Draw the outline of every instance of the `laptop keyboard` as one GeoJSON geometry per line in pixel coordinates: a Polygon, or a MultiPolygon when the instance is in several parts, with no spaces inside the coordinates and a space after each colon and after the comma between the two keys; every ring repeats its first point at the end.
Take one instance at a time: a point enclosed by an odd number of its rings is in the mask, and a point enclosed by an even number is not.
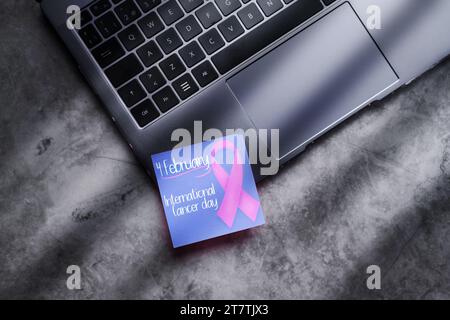
{"type": "Polygon", "coordinates": [[[79,35],[121,98],[140,127],[144,127],[223,75],[321,11],[326,6],[331,4],[337,0],[170,0],[99,0],[82,11],[81,16],[82,27],[79,35]]]}

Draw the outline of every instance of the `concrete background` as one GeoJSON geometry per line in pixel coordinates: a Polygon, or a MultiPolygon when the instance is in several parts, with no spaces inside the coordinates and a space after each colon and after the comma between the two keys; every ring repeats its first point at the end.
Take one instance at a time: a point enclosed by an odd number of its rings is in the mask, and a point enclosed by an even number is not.
{"type": "Polygon", "coordinates": [[[100,104],[78,72],[68,53],[42,17],[37,4],[29,0],[2,0],[0,4],[0,103],[0,298],[141,298],[160,299],[185,298],[192,299],[215,298],[410,298],[417,299],[450,298],[450,94],[450,59],[443,63],[410,85],[360,113],[318,141],[279,174],[258,185],[267,223],[264,227],[213,240],[176,251],[172,249],[158,193],[153,184],[138,165],[100,104]],[[371,264],[380,265],[382,272],[382,290],[370,292],[365,285],[365,268],[371,264]],[[78,264],[82,271],[82,291],[70,291],[65,287],[67,265],[78,264]]]}

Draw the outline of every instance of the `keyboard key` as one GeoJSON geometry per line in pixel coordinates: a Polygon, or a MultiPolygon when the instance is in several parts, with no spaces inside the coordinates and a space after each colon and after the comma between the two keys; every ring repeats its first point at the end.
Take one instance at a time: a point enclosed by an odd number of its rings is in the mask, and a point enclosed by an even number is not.
{"type": "Polygon", "coordinates": [[[225,39],[229,42],[233,40],[245,32],[242,26],[238,20],[235,16],[232,16],[226,20],[218,25],[218,27],[225,39]]]}
{"type": "Polygon", "coordinates": [[[92,48],[93,47],[101,42],[101,37],[92,24],[90,24],[80,30],[79,33],[80,36],[83,41],[88,48],[92,48]]]}
{"type": "Polygon", "coordinates": [[[104,38],[108,38],[119,31],[121,28],[121,24],[112,12],[109,12],[104,15],[96,20],[95,23],[99,31],[100,31],[104,38]]]}
{"type": "Polygon", "coordinates": [[[279,13],[247,34],[243,36],[212,57],[212,61],[221,74],[226,73],[266,47],[322,10],[323,6],[319,0],[304,0],[294,2],[279,13]]]}
{"type": "Polygon", "coordinates": [[[239,0],[215,0],[216,3],[219,8],[223,14],[223,15],[227,16],[241,7],[241,4],[239,0]]]}
{"type": "Polygon", "coordinates": [[[118,87],[138,74],[143,71],[143,67],[137,58],[134,54],[130,54],[104,71],[106,75],[111,82],[114,87],[118,87]]]}
{"type": "Polygon", "coordinates": [[[83,11],[82,11],[80,15],[81,23],[81,27],[83,27],[92,20],[92,16],[89,11],[85,10],[83,11]]]}
{"type": "Polygon", "coordinates": [[[115,37],[108,40],[93,50],[92,53],[94,57],[100,66],[100,67],[104,68],[112,63],[117,60],[125,54],[125,52],[120,45],[117,39],[115,37]]]}
{"type": "Polygon", "coordinates": [[[200,34],[202,30],[201,27],[193,15],[190,15],[178,23],[176,26],[177,29],[185,41],[189,41],[199,34],[200,34]]]}
{"type": "Polygon", "coordinates": [[[197,42],[194,41],[179,50],[179,53],[181,57],[188,67],[191,67],[195,65],[201,61],[205,58],[205,55],[200,47],[197,42]]]}
{"type": "Polygon", "coordinates": [[[159,18],[155,12],[152,12],[147,15],[138,21],[138,24],[141,29],[144,33],[147,38],[151,38],[152,37],[164,29],[164,27],[163,23],[160,18],[159,18]]]}
{"type": "Polygon", "coordinates": [[[182,100],[185,100],[198,91],[199,89],[197,85],[190,74],[186,74],[181,77],[173,82],[172,85],[179,96],[182,100]]]}
{"type": "Polygon", "coordinates": [[[203,35],[199,37],[199,41],[205,50],[208,54],[212,54],[225,45],[224,41],[216,29],[212,29],[203,35]]]}
{"type": "Polygon", "coordinates": [[[131,110],[131,113],[136,121],[140,127],[144,127],[145,126],[154,120],[159,117],[159,113],[151,101],[147,99],[142,102],[135,107],[131,110]]]}
{"type": "Polygon", "coordinates": [[[197,17],[200,21],[205,29],[209,28],[216,23],[221,20],[221,16],[219,12],[216,8],[213,3],[209,3],[207,4],[196,11],[196,15],[197,17]]]}
{"type": "Polygon", "coordinates": [[[170,25],[181,18],[183,16],[183,12],[182,10],[175,0],[171,0],[161,6],[157,9],[159,14],[167,25],[170,25]]]}
{"type": "Polygon", "coordinates": [[[185,10],[188,13],[195,9],[204,3],[204,0],[179,0],[182,6],[185,10]]]}
{"type": "Polygon", "coordinates": [[[147,12],[159,5],[161,2],[161,0],[136,0],[136,1],[142,10],[143,12],[147,12]]]}
{"type": "Polygon", "coordinates": [[[170,28],[157,37],[156,39],[158,43],[166,54],[168,54],[172,52],[181,46],[183,43],[181,39],[176,32],[174,28],[170,28]]]}
{"type": "Polygon", "coordinates": [[[209,61],[206,61],[202,63],[197,67],[192,70],[192,73],[196,79],[200,86],[204,87],[206,86],[213,81],[218,78],[218,75],[209,61]]]}
{"type": "Polygon", "coordinates": [[[175,54],[173,54],[173,55],[162,61],[159,65],[161,69],[168,79],[171,80],[175,78],[184,72],[186,69],[179,57],[175,54]]]}
{"type": "Polygon", "coordinates": [[[263,17],[256,5],[253,3],[242,9],[238,12],[238,15],[240,19],[243,23],[247,29],[250,29],[256,25],[263,20],[263,17]]]}
{"type": "Polygon", "coordinates": [[[118,90],[118,92],[127,107],[130,107],[134,105],[143,99],[147,96],[146,92],[144,90],[137,80],[134,80],[127,84],[123,87],[118,90]]]}
{"type": "Polygon", "coordinates": [[[117,6],[114,10],[119,18],[125,26],[129,24],[141,16],[141,14],[139,10],[135,4],[132,0],[128,0],[123,3],[117,6]]]}
{"type": "Polygon", "coordinates": [[[162,112],[166,112],[168,111],[179,103],[179,99],[176,96],[173,90],[168,86],[167,86],[153,96],[154,101],[162,112]]]}
{"type": "Polygon", "coordinates": [[[152,93],[163,87],[166,83],[166,81],[164,77],[157,67],[153,67],[142,74],[139,78],[149,93],[152,93]]]}
{"type": "Polygon", "coordinates": [[[160,49],[159,49],[154,41],[150,41],[147,43],[136,51],[136,52],[146,67],[150,67],[161,59],[162,59],[163,55],[160,49]]]}
{"type": "Polygon", "coordinates": [[[128,51],[132,50],[144,42],[144,37],[137,27],[137,26],[133,24],[129,27],[123,31],[118,34],[119,39],[128,51]]]}
{"type": "Polygon", "coordinates": [[[103,13],[110,8],[111,8],[111,5],[109,1],[107,0],[101,0],[90,6],[90,8],[91,12],[96,16],[98,16],[103,13]]]}
{"type": "Polygon", "coordinates": [[[282,5],[281,0],[257,0],[257,2],[260,7],[263,11],[266,16],[268,17],[270,16],[279,10],[283,7],[283,3],[282,5]]]}

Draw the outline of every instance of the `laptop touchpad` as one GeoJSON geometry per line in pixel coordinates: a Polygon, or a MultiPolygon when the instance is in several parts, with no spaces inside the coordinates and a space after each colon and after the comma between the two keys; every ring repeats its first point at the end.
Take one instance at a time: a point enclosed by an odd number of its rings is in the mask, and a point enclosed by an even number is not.
{"type": "Polygon", "coordinates": [[[396,82],[398,78],[348,3],[341,6],[305,30],[301,32],[228,80],[229,86],[254,123],[257,128],[270,129],[280,129],[280,156],[281,158],[316,136],[341,119],[396,82]]]}

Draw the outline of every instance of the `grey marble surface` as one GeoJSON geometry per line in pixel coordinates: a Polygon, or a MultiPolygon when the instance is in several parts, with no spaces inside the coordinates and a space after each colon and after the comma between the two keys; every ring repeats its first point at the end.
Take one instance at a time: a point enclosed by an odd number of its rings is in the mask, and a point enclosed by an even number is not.
{"type": "Polygon", "coordinates": [[[0,298],[191,298],[450,298],[450,60],[445,61],[407,87],[365,110],[319,140],[302,155],[294,160],[278,175],[258,185],[267,224],[263,227],[177,250],[172,249],[157,190],[135,160],[100,104],[80,75],[67,52],[43,18],[36,3],[29,0],[2,0],[0,4],[0,102],[0,298]],[[371,264],[380,265],[382,272],[382,290],[374,291],[367,290],[365,268],[371,264]],[[82,291],[69,291],[66,287],[66,268],[74,263],[82,269],[82,291]]]}

